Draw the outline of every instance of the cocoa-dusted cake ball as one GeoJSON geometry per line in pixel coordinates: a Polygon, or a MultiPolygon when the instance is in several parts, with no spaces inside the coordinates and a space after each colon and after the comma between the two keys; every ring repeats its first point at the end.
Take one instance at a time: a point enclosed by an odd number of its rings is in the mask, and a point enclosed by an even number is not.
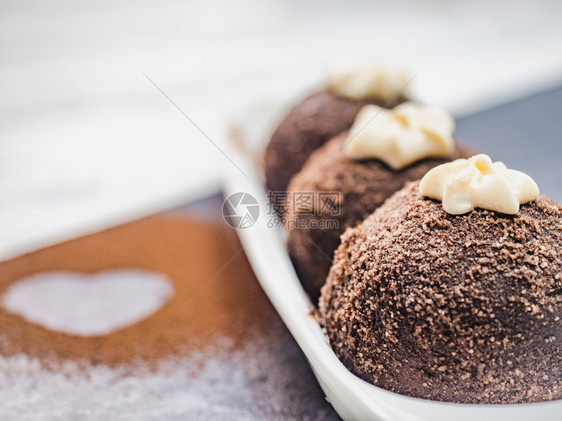
{"type": "Polygon", "coordinates": [[[284,192],[292,178],[300,169],[312,152],[334,136],[349,128],[359,110],[366,104],[375,104],[390,108],[404,101],[409,83],[409,76],[397,68],[378,66],[366,66],[332,71],[328,76],[326,89],[312,94],[292,109],[280,124],[272,136],[265,152],[264,160],[267,189],[274,192],[284,192]]]}
{"type": "Polygon", "coordinates": [[[562,205],[539,193],[531,178],[479,157],[442,165],[457,165],[453,175],[450,167],[432,174],[442,182],[423,180],[423,194],[442,199],[444,203],[421,196],[419,182],[409,183],[359,226],[345,232],[320,299],[320,313],[334,352],[348,369],[366,381],[391,391],[414,397],[462,403],[518,403],[562,399],[562,205]],[[534,198],[529,204],[518,205],[534,198]]]}
{"type": "Polygon", "coordinates": [[[316,303],[332,262],[333,254],[340,242],[340,236],[346,228],[357,224],[370,214],[395,192],[403,187],[406,182],[420,179],[430,169],[449,160],[473,155],[475,151],[459,143],[455,144],[452,135],[454,125],[450,117],[431,108],[405,103],[392,110],[391,120],[387,121],[380,113],[368,124],[369,119],[382,109],[368,106],[359,115],[352,131],[342,133],[313,153],[300,172],[293,178],[288,191],[289,204],[287,208],[288,250],[298,276],[312,301],[316,303]],[[430,148],[439,141],[427,139],[430,149],[423,149],[415,139],[421,127],[419,122],[413,121],[410,126],[399,132],[392,132],[404,141],[400,143],[405,150],[405,154],[393,153],[393,148],[368,151],[367,146],[372,142],[381,145],[386,141],[378,138],[379,131],[385,133],[389,127],[403,124],[394,121],[403,117],[414,121],[429,112],[429,116],[425,115],[425,123],[443,127],[435,137],[447,138],[446,147],[440,150],[430,148]],[[394,165],[396,169],[375,156],[381,156],[394,165]],[[363,147],[365,154],[356,159],[354,154],[360,153],[363,147]],[[312,196],[309,200],[305,200],[307,195],[312,196]],[[406,153],[412,154],[406,159],[406,153]],[[435,157],[431,155],[446,155],[435,157]]]}

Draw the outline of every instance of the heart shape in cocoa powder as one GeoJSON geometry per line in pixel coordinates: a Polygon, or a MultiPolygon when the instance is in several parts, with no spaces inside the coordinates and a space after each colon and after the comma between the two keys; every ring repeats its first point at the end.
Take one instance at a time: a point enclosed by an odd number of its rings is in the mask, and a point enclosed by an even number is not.
{"type": "Polygon", "coordinates": [[[105,335],[135,323],[153,314],[172,298],[174,291],[171,281],[164,274],[138,269],[112,269],[90,274],[70,271],[41,272],[19,280],[12,284],[4,294],[1,301],[2,306],[8,311],[19,315],[28,321],[55,331],[81,336],[105,335]]]}

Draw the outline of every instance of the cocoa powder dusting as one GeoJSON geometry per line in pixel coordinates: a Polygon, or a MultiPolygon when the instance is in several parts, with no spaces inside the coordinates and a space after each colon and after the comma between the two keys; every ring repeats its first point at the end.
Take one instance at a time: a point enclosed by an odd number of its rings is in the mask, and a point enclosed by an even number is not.
{"type": "Polygon", "coordinates": [[[492,211],[477,209],[465,215],[450,215],[444,211],[441,203],[423,198],[419,192],[419,181],[408,184],[389,199],[360,225],[345,232],[320,299],[320,312],[334,352],[348,369],[365,380],[383,388],[408,396],[448,402],[497,404],[538,402],[562,399],[562,205],[541,194],[537,200],[521,206],[518,215],[504,215],[492,211]]]}
{"type": "Polygon", "coordinates": [[[20,279],[36,273],[61,270],[94,273],[107,269],[134,268],[162,273],[168,276],[174,286],[174,295],[163,307],[148,317],[134,324],[106,335],[85,337],[56,332],[27,321],[22,317],[0,308],[0,323],[1,327],[0,354],[6,356],[22,353],[45,361],[83,360],[96,364],[115,366],[142,361],[155,368],[157,362],[168,356],[188,356],[194,351],[205,347],[218,337],[228,337],[233,348],[237,348],[254,335],[262,334],[275,317],[274,312],[257,283],[234,232],[226,226],[178,217],[157,216],[141,220],[63,243],[4,262],[0,264],[0,294],[4,293],[9,286],[20,279]]]}

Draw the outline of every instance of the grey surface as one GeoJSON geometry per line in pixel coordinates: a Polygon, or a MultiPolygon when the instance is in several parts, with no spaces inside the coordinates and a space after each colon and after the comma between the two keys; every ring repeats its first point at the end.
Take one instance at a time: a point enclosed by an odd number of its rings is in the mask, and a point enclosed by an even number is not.
{"type": "Polygon", "coordinates": [[[462,118],[457,120],[457,138],[466,142],[491,156],[493,160],[503,161],[508,167],[523,171],[533,177],[542,192],[553,196],[559,203],[562,199],[562,86],[558,88],[462,118]]]}

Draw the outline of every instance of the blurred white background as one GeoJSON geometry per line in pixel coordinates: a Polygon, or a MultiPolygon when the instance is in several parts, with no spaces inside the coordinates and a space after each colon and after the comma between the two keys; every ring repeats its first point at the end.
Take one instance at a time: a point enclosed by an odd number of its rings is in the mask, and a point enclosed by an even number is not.
{"type": "Polygon", "coordinates": [[[125,0],[117,1],[0,1],[0,11],[0,260],[38,247],[181,204],[220,191],[220,166],[230,165],[213,146],[142,74],[146,74],[211,138],[219,144],[225,141],[225,130],[232,116],[252,102],[302,93],[303,87],[321,83],[326,67],[339,62],[360,62],[378,60],[401,64],[417,75],[414,82],[414,93],[425,102],[444,106],[460,116],[562,83],[562,1],[443,1],[439,0],[397,1],[229,1],[184,2],[173,0],[154,2],[125,0]]]}

